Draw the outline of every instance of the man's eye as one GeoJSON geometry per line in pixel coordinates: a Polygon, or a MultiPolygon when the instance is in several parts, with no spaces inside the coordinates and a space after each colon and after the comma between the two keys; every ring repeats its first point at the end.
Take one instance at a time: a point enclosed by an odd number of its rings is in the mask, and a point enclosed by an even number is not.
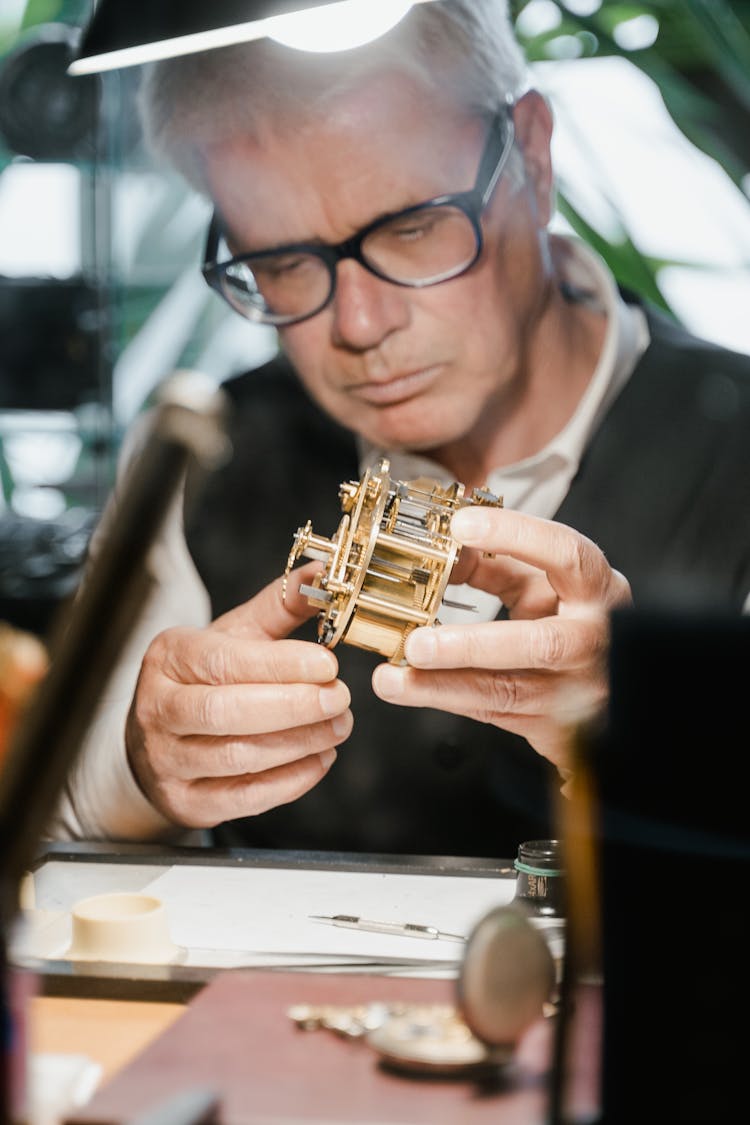
{"type": "Polygon", "coordinates": [[[404,217],[389,225],[386,231],[396,238],[407,241],[415,241],[426,237],[434,233],[439,224],[439,218],[437,214],[428,212],[404,217]]]}
{"type": "Polygon", "coordinates": [[[262,277],[270,281],[291,280],[302,275],[306,270],[310,270],[314,264],[314,260],[309,255],[289,255],[264,259],[253,263],[253,271],[258,278],[262,277]]]}

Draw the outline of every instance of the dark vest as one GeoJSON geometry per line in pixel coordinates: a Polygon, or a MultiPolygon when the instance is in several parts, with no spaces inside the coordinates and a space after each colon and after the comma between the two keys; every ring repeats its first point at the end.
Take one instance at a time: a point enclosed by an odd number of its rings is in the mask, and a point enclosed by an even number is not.
{"type": "MultiPolygon", "coordinates": [[[[652,342],[591,442],[556,518],[586,534],[602,548],[611,564],[628,576],[637,602],[714,605],[739,610],[750,587],[750,359],[694,338],[659,314],[648,313],[652,342]]],[[[225,845],[439,855],[514,856],[519,841],[552,835],[551,799],[559,784],[556,773],[519,738],[489,726],[436,711],[400,708],[382,703],[371,693],[370,675],[379,658],[345,645],[337,646],[341,676],[351,688],[355,728],[326,779],[302,799],[254,818],[234,821],[215,830],[216,842],[225,845]]],[[[234,408],[230,424],[234,458],[206,482],[189,508],[188,543],[217,615],[247,599],[283,571],[295,530],[309,519],[317,531],[329,537],[340,523],[339,484],[359,476],[353,437],[320,412],[300,386],[286,361],[281,358],[224,384],[234,408]]],[[[302,633],[314,639],[314,621],[302,633]]]]}

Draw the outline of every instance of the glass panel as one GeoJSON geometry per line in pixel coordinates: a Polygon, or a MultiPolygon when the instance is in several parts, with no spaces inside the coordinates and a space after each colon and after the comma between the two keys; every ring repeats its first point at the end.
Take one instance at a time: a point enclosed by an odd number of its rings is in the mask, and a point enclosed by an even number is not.
{"type": "Polygon", "coordinates": [[[0,21],[0,339],[0,619],[46,636],[60,601],[76,589],[86,545],[112,485],[122,435],[137,414],[151,403],[155,388],[177,367],[196,367],[217,380],[269,358],[276,348],[275,333],[241,321],[204,285],[198,265],[210,208],[147,154],[135,113],[139,68],[92,78],[71,78],[66,71],[77,31],[91,15],[91,0],[64,0],[51,4],[3,0],[0,21]]]}

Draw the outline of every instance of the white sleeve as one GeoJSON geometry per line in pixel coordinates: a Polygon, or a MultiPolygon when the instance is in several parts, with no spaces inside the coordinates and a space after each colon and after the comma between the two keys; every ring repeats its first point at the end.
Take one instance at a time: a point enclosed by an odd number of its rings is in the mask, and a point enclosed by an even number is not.
{"type": "MultiPolygon", "coordinates": [[[[153,637],[170,626],[204,626],[210,622],[210,601],[187,548],[183,528],[183,496],[181,488],[170,507],[161,532],[147,555],[147,566],[153,581],[152,589],[104,692],[80,750],[69,773],[65,789],[47,833],[51,839],[101,839],[129,841],[180,836],[184,840],[185,829],[179,829],[162,817],[144,796],[130,770],[125,747],[125,724],[144,653],[153,637]]],[[[131,440],[121,459],[122,469],[91,541],[90,556],[93,560],[112,520],[116,519],[124,474],[134,444],[131,440]]]]}

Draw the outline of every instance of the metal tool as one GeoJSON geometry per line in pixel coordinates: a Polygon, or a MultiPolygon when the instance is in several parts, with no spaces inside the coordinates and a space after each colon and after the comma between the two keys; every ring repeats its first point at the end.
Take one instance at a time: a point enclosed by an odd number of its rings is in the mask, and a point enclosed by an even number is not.
{"type": "Polygon", "coordinates": [[[422,924],[372,920],[345,914],[338,914],[333,916],[317,915],[309,915],[310,919],[323,922],[340,927],[378,933],[389,934],[431,940],[448,940],[462,943],[466,941],[465,936],[444,932],[433,926],[422,924]]]}

